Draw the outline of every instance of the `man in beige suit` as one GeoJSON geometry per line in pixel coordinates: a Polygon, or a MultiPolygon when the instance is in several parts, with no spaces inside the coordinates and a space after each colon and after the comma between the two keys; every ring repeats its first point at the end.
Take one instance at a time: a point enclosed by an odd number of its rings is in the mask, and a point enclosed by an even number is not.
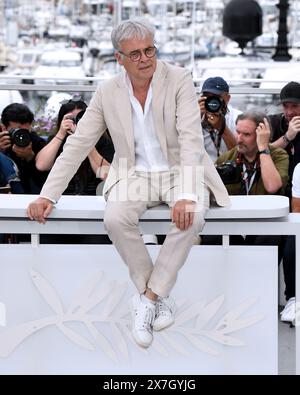
{"type": "Polygon", "coordinates": [[[189,71],[157,61],[154,43],[154,28],[144,18],[123,22],[112,31],[112,40],[118,64],[124,67],[124,71],[112,79],[101,84],[94,95],[89,106],[80,122],[74,135],[70,136],[61,155],[57,160],[41,192],[41,196],[28,207],[28,217],[43,223],[78,167],[108,127],[115,147],[115,155],[104,188],[104,195],[107,201],[104,222],[109,236],[129,269],[131,278],[139,293],[132,298],[132,333],[135,340],[141,347],[149,347],[153,338],[152,330],[160,330],[174,323],[173,306],[168,296],[175,283],[178,271],[184,263],[196,237],[204,225],[204,215],[209,203],[209,189],[219,205],[227,205],[229,201],[226,190],[203,146],[200,115],[192,79],[189,71]],[[163,202],[171,207],[172,224],[154,266],[138,229],[139,218],[147,209],[163,202]]]}

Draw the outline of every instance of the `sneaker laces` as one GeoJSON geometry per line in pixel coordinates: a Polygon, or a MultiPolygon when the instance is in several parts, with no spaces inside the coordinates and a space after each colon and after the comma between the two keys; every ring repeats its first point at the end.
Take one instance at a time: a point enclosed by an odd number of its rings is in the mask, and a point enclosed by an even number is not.
{"type": "Polygon", "coordinates": [[[151,330],[153,325],[154,317],[154,309],[146,305],[145,306],[143,310],[139,315],[136,309],[137,320],[138,318],[137,323],[140,329],[141,328],[151,333],[152,332],[151,330]]]}
{"type": "Polygon", "coordinates": [[[168,298],[159,298],[157,302],[157,315],[163,315],[161,316],[169,315],[170,311],[172,314],[174,311],[174,306],[169,302],[168,298]]]}

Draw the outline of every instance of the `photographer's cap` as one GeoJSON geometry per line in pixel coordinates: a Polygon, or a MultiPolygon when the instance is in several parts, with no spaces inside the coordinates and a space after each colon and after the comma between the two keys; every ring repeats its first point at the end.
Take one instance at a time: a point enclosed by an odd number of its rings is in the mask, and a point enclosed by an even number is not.
{"type": "Polygon", "coordinates": [[[225,80],[221,77],[211,77],[207,79],[203,82],[202,88],[202,92],[207,92],[218,95],[225,93],[229,93],[229,86],[225,80]]]}
{"type": "Polygon", "coordinates": [[[280,93],[280,102],[283,103],[289,102],[294,103],[300,103],[300,84],[296,82],[292,81],[283,87],[280,93]]]}

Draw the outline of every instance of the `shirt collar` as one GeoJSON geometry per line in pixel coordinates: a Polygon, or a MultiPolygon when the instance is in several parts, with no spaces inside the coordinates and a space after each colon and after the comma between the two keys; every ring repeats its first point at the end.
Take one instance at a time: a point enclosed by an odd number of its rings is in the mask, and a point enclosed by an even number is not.
{"type": "Polygon", "coordinates": [[[132,84],[127,72],[125,70],[125,73],[123,75],[123,80],[131,96],[133,96],[133,89],[132,84]]]}
{"type": "MultiPolygon", "coordinates": [[[[127,88],[130,95],[130,96],[134,97],[132,84],[127,72],[125,70],[125,73],[123,75],[123,81],[125,84],[125,85],[127,88]]],[[[151,99],[152,97],[152,84],[151,82],[148,92],[148,96],[150,95],[151,99]]]]}

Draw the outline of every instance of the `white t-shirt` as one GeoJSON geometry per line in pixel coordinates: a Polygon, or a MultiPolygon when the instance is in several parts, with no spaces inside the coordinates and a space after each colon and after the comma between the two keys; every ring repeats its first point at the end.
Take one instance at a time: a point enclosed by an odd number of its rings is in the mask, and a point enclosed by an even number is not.
{"type": "MultiPolygon", "coordinates": [[[[208,154],[214,163],[216,161],[218,157],[217,152],[217,150],[211,137],[209,131],[203,128],[204,145],[206,150],[208,154]]],[[[242,113],[240,110],[234,108],[229,105],[227,114],[225,116],[226,124],[233,134],[236,135],[236,120],[238,115],[242,113]]],[[[229,150],[228,149],[223,139],[221,139],[219,153],[221,155],[229,150]]]]}
{"type": "Polygon", "coordinates": [[[300,198],[300,163],[298,163],[295,168],[293,173],[292,184],[292,197],[299,198],[300,198]]]}

